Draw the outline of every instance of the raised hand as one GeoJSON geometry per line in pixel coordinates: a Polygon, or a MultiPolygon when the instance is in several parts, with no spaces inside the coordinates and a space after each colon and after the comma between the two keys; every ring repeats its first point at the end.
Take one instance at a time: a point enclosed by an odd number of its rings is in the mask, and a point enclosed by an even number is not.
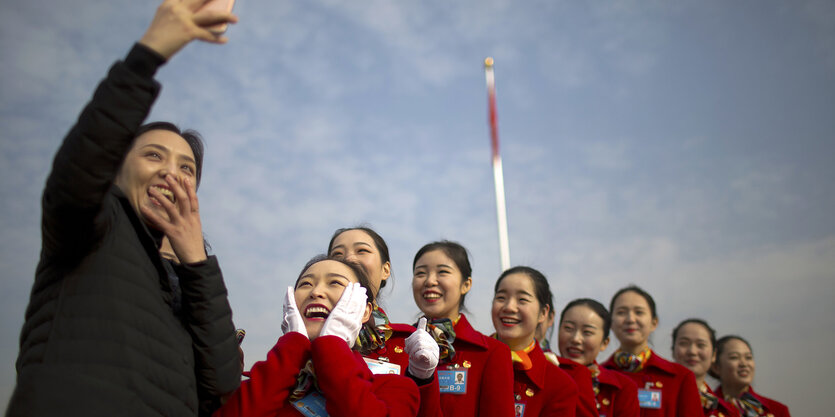
{"type": "Polygon", "coordinates": [[[168,173],[164,178],[174,194],[174,203],[165,197],[161,192],[154,187],[150,187],[150,193],[163,207],[168,217],[166,218],[149,207],[144,206],[140,207],[141,214],[156,228],[164,233],[168,239],[179,261],[185,264],[200,262],[207,258],[203,239],[201,222],[199,214],[199,204],[191,178],[184,177],[179,181],[168,173]]]}
{"type": "Polygon", "coordinates": [[[409,365],[408,369],[410,374],[419,379],[427,379],[432,376],[439,361],[439,346],[432,336],[425,330],[427,319],[423,317],[418,321],[417,330],[405,339],[405,350],[409,356],[409,365]]]}
{"type": "Polygon", "coordinates": [[[213,34],[208,27],[222,23],[237,23],[237,17],[231,13],[217,10],[201,9],[208,0],[165,0],[158,8],[154,17],[147,30],[139,42],[155,51],[167,59],[173,55],[191,41],[197,39],[212,43],[225,43],[228,39],[220,34],[213,34]]]}
{"type": "Polygon", "coordinates": [[[362,287],[359,283],[352,283],[347,286],[336,305],[330,313],[324,324],[319,336],[334,335],[340,337],[348,343],[349,347],[353,347],[362,325],[362,319],[366,310],[367,304],[367,296],[366,289],[362,287]]]}
{"type": "Polygon", "coordinates": [[[281,329],[284,334],[292,332],[297,332],[307,337],[309,337],[302,317],[298,309],[295,299],[293,287],[288,287],[283,306],[283,320],[281,325],[281,329]]]}

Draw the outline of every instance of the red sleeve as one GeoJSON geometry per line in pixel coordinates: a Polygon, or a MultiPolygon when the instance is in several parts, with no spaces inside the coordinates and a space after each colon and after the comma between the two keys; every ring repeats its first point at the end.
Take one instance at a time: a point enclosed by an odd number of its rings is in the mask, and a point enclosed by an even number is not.
{"type": "Polygon", "coordinates": [[[345,341],[335,336],[322,336],[315,339],[311,345],[312,356],[319,386],[326,400],[326,410],[331,417],[353,417],[358,415],[373,417],[396,416],[416,416],[419,404],[419,392],[414,382],[410,378],[398,375],[373,375],[359,356],[355,356],[345,341]]]}
{"type": "Polygon", "coordinates": [[[640,407],[638,397],[637,385],[628,377],[617,375],[621,383],[621,387],[615,397],[613,407],[613,415],[620,417],[640,417],[640,407]]]}
{"type": "Polygon", "coordinates": [[[703,417],[704,413],[701,403],[701,398],[695,381],[695,377],[692,372],[687,372],[684,377],[679,392],[678,405],[677,416],[686,417],[703,417]]]}
{"type": "Polygon", "coordinates": [[[430,383],[418,386],[420,398],[420,403],[418,417],[442,417],[443,415],[440,402],[440,394],[437,373],[434,373],[432,382],[430,383]]]}
{"type": "Polygon", "coordinates": [[[250,379],[242,382],[238,390],[234,392],[225,404],[212,415],[216,417],[224,417],[245,416],[249,417],[264,416],[273,417],[284,406],[291,391],[295,385],[297,376],[310,357],[310,342],[306,336],[296,332],[292,332],[282,336],[268,354],[266,360],[255,363],[250,371],[250,379]]]}
{"type": "Polygon", "coordinates": [[[484,365],[484,370],[480,384],[481,390],[479,394],[479,417],[505,417],[515,415],[514,407],[513,388],[514,378],[510,350],[505,344],[498,342],[490,345],[489,354],[484,365]]]}

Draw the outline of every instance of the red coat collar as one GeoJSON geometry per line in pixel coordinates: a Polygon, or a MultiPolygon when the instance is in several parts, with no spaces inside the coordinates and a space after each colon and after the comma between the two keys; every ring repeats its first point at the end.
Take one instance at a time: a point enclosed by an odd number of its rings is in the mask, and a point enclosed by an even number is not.
{"type": "Polygon", "coordinates": [[[617,376],[614,371],[608,368],[598,365],[598,368],[600,372],[598,376],[598,381],[602,384],[613,386],[617,388],[618,390],[622,388],[622,382],[617,376]]]}
{"type": "Polygon", "coordinates": [[[543,352],[537,342],[534,349],[528,353],[529,356],[533,365],[530,369],[523,371],[531,382],[540,390],[545,387],[545,383],[547,367],[555,365],[547,360],[543,352]]]}
{"type": "Polygon", "coordinates": [[[389,325],[393,332],[412,333],[416,330],[416,328],[410,325],[401,323],[389,323],[389,325]]]}
{"type": "Polygon", "coordinates": [[[473,328],[468,321],[465,315],[462,313],[458,321],[453,328],[455,332],[455,343],[462,341],[476,346],[484,350],[488,349],[487,337],[473,328]]]}

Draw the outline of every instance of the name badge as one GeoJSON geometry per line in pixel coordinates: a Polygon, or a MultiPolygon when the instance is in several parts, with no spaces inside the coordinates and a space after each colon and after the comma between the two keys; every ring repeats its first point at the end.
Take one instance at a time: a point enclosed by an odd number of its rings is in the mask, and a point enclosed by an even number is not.
{"type": "Polygon", "coordinates": [[[293,406],[302,414],[307,417],[327,417],[328,415],[325,405],[325,399],[319,391],[312,390],[303,398],[292,403],[293,406]]]}
{"type": "Polygon", "coordinates": [[[639,389],[638,394],[639,404],[641,408],[660,409],[662,402],[662,393],[660,390],[652,389],[639,389]]]}
{"type": "Polygon", "coordinates": [[[400,375],[401,367],[400,365],[373,359],[369,358],[363,358],[367,365],[370,371],[374,374],[389,374],[400,375]]]}
{"type": "Polygon", "coordinates": [[[521,403],[515,403],[515,417],[524,417],[525,404],[521,403]]]}
{"type": "Polygon", "coordinates": [[[467,369],[456,369],[452,370],[438,370],[437,372],[440,389],[440,393],[456,394],[461,395],[466,394],[467,373],[467,369]]]}

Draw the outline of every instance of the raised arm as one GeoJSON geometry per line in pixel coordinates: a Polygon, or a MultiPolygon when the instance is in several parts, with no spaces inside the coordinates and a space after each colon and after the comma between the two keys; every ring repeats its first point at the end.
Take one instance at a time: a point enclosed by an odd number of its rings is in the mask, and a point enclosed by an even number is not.
{"type": "Polygon", "coordinates": [[[145,34],[124,60],[113,65],[107,76],[98,86],[91,100],[82,111],[76,123],[66,136],[55,157],[42,198],[43,216],[42,220],[43,256],[70,262],[78,259],[78,255],[89,249],[96,239],[94,223],[102,210],[102,203],[118,172],[121,164],[133,141],[137,128],[143,123],[161,87],[153,78],[156,70],[179,50],[194,39],[217,43],[224,43],[226,38],[213,35],[202,27],[220,22],[233,22],[237,19],[229,13],[199,11],[206,0],[165,0],[159,7],[154,18],[145,34]]]}

